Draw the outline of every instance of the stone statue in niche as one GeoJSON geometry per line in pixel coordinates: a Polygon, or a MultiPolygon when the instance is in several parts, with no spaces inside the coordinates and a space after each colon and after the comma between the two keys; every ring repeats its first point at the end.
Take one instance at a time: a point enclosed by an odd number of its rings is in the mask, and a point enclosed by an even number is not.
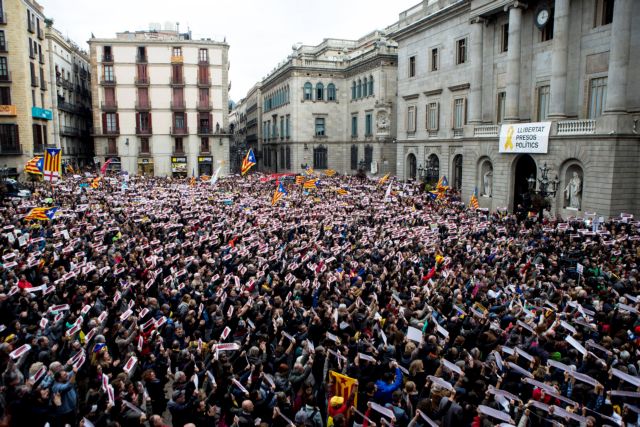
{"type": "Polygon", "coordinates": [[[581,198],[582,188],[580,175],[577,171],[573,171],[572,176],[564,190],[567,202],[567,208],[573,209],[580,210],[581,206],[581,198]]]}
{"type": "Polygon", "coordinates": [[[483,196],[490,197],[492,196],[492,186],[493,170],[491,167],[484,173],[483,178],[483,196]]]}
{"type": "Polygon", "coordinates": [[[386,131],[389,127],[389,123],[386,112],[380,112],[377,117],[377,129],[382,130],[386,131]]]}

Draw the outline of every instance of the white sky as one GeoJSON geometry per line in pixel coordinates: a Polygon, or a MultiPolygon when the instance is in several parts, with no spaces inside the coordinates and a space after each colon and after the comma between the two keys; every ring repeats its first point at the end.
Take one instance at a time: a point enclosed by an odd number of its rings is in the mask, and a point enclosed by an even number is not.
{"type": "Polygon", "coordinates": [[[191,29],[194,38],[212,38],[221,40],[225,37],[230,46],[230,79],[232,83],[230,98],[236,102],[243,98],[251,87],[291,53],[291,46],[297,42],[310,45],[318,44],[325,38],[357,39],[376,29],[381,29],[397,21],[399,13],[417,4],[421,0],[396,0],[392,2],[380,0],[197,0],[38,0],[44,7],[45,16],[54,19],[54,26],[82,47],[88,49],[86,42],[92,33],[97,37],[115,37],[116,32],[124,31],[147,30],[149,23],[179,22],[181,32],[191,29]]]}

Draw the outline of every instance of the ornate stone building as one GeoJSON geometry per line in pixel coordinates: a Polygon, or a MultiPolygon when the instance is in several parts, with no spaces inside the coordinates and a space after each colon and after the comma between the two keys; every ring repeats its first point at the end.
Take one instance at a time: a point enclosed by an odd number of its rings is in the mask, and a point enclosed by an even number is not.
{"type": "Polygon", "coordinates": [[[640,85],[635,77],[640,71],[640,56],[630,54],[640,51],[640,2],[629,0],[426,0],[400,14],[398,22],[386,30],[398,44],[398,134],[397,171],[400,178],[436,180],[445,174],[451,186],[461,190],[465,202],[477,187],[481,206],[494,210],[503,207],[511,210],[530,203],[532,183],[540,190],[541,168],[548,167],[548,190],[558,189],[551,197],[550,212],[563,217],[591,213],[607,216],[628,212],[639,214],[640,170],[637,166],[640,150],[637,124],[640,117],[640,85]]]}
{"type": "Polygon", "coordinates": [[[358,40],[326,39],[317,46],[294,46],[292,54],[256,86],[246,98],[246,124],[247,146],[257,148],[260,169],[275,172],[299,172],[308,166],[318,170],[330,169],[349,174],[361,169],[374,176],[395,171],[395,149],[396,45],[380,31],[375,31],[358,40]]]}

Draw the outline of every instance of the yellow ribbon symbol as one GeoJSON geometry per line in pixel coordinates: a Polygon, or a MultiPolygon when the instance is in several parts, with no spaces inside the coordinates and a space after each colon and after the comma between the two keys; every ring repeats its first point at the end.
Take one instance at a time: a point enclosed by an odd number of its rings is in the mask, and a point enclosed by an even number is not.
{"type": "Polygon", "coordinates": [[[513,150],[513,145],[512,141],[513,135],[515,132],[513,126],[509,126],[508,131],[507,129],[506,141],[504,146],[504,150],[513,150]]]}

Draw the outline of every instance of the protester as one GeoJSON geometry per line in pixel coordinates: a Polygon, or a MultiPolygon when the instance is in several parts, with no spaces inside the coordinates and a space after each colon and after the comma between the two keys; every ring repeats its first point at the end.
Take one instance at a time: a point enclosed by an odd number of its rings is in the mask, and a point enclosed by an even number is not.
{"type": "Polygon", "coordinates": [[[2,425],[57,426],[291,426],[491,426],[503,423],[521,426],[637,425],[640,401],[639,241],[638,224],[629,214],[593,223],[594,218],[546,219],[540,224],[533,214],[521,220],[503,210],[468,209],[451,189],[427,194],[411,183],[380,183],[357,177],[323,176],[313,185],[298,184],[288,177],[251,173],[210,182],[113,175],[101,180],[97,189],[85,185],[92,177],[67,177],[61,183],[35,183],[31,200],[4,199],[2,206],[2,255],[0,299],[0,357],[2,425]],[[58,208],[49,220],[24,219],[32,207],[58,208]],[[287,193],[272,198],[281,181],[287,193]]]}

